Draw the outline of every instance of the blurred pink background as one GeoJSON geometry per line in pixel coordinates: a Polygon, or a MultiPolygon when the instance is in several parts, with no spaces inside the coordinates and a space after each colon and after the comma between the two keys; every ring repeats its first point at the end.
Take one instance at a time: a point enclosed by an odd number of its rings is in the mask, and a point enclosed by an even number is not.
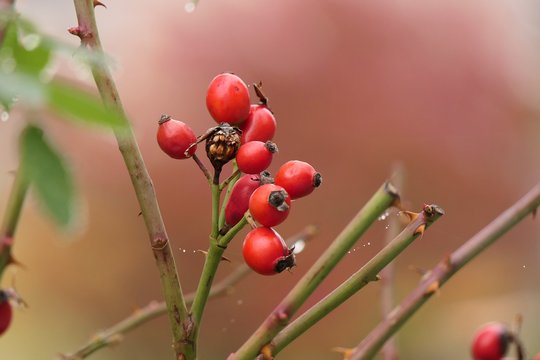
{"type": "MultiPolygon", "coordinates": [[[[221,71],[233,71],[249,83],[262,81],[279,125],[275,140],[280,150],[271,168],[274,172],[285,160],[298,159],[312,163],[324,175],[324,185],[310,196],[295,203],[288,221],[277,228],[285,238],[310,223],[319,226],[320,234],[299,257],[293,273],[268,278],[252,274],[230,296],[210,301],[202,330],[201,359],[222,359],[237,348],[253,331],[385,179],[397,161],[406,168],[403,197],[408,208],[418,211],[424,203],[437,203],[448,213],[397,260],[397,298],[402,299],[420,279],[408,266],[430,268],[524,194],[540,179],[539,68],[540,7],[533,1],[321,1],[201,1],[195,12],[186,13],[183,0],[158,2],[106,1],[108,9],[97,8],[97,19],[105,49],[115,60],[115,76],[125,106],[133,122],[145,160],[152,175],[186,292],[195,288],[204,258],[194,250],[206,249],[210,218],[210,196],[204,179],[192,161],[175,161],[162,154],[154,140],[159,114],[167,113],[190,124],[198,134],[215,124],[205,109],[205,91],[210,80],[221,71]]],[[[73,125],[50,116],[42,124],[72,165],[80,192],[81,228],[74,234],[62,234],[43,215],[33,198],[25,204],[14,253],[26,268],[10,270],[2,286],[11,286],[11,277],[31,308],[16,312],[12,328],[0,341],[0,357],[8,359],[52,359],[81,345],[92,333],[123,318],[134,309],[162,296],[157,273],[132,188],[114,139],[108,132],[73,125]]],[[[528,218],[457,275],[399,332],[398,343],[401,359],[466,359],[474,330],[488,320],[511,322],[517,312],[524,316],[522,336],[531,357],[539,351],[540,313],[539,246],[540,222],[528,218]]],[[[340,359],[331,347],[356,345],[379,320],[379,284],[374,283],[355,296],[280,354],[279,359],[340,359]]],[[[171,359],[169,327],[164,317],[129,334],[120,346],[100,351],[91,359],[171,359]]],[[[77,23],[71,1],[20,0],[16,7],[47,33],[76,46],[77,40],[65,30],[77,23]]],[[[385,222],[376,223],[306,304],[313,304],[363,264],[383,245],[385,222]]],[[[17,167],[17,134],[25,122],[14,117],[0,125],[0,212],[4,209],[11,183],[9,172],[17,167]]],[[[57,71],[94,87],[88,73],[74,61],[58,60],[57,71]]],[[[241,262],[241,235],[226,251],[233,264],[223,263],[218,280],[241,262]]]]}

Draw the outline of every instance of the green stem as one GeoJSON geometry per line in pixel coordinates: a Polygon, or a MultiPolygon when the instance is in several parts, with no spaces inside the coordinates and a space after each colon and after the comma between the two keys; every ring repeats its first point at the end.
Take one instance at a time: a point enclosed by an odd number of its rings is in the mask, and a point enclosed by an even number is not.
{"type": "Polygon", "coordinates": [[[237,161],[233,161],[233,171],[232,175],[228,180],[227,190],[224,197],[222,207],[219,216],[218,229],[222,229],[225,224],[225,210],[230,198],[232,190],[233,189],[236,182],[237,182],[241,175],[242,174],[238,172],[238,168],[236,162],[237,161]]]}
{"type": "Polygon", "coordinates": [[[387,182],[380,188],[330,245],[317,261],[298,282],[295,286],[246,342],[233,354],[228,358],[233,360],[247,359],[252,360],[288,323],[294,314],[356,242],[359,238],[380,215],[400,198],[392,184],[387,182]]]}
{"type": "Polygon", "coordinates": [[[438,291],[441,286],[470,261],[487,248],[528,215],[535,212],[540,205],[540,184],[537,184],[533,189],[457,249],[449,256],[445,258],[436,265],[413,291],[376,327],[364,339],[356,348],[349,360],[372,359],[388,339],[434,294],[438,291]]]}
{"type": "Polygon", "coordinates": [[[25,176],[24,176],[22,168],[19,168],[15,176],[12,189],[9,196],[5,213],[0,231],[0,280],[6,268],[13,260],[11,252],[14,236],[20,217],[23,204],[27,194],[29,184],[25,176]]]}
{"type": "Polygon", "coordinates": [[[361,289],[370,282],[376,280],[379,272],[409,246],[422,233],[424,225],[426,227],[430,225],[444,214],[444,211],[436,205],[430,205],[425,208],[405,229],[372,258],[359,270],[323,299],[309,309],[278,334],[272,342],[272,353],[275,355],[302,334],[361,289]]]}
{"type": "MultiPolygon", "coordinates": [[[[133,131],[126,116],[127,130],[119,130],[115,131],[116,138],[135,191],[146,226],[152,250],[158,269],[165,301],[167,306],[173,337],[173,346],[177,358],[195,359],[193,348],[185,340],[189,335],[190,323],[173,255],[151,179],[148,173],[141,154],[133,131]]],[[[78,21],[78,31],[82,44],[97,52],[103,52],[95,19],[93,0],[74,0],[74,3],[78,21]]],[[[106,64],[102,62],[93,66],[92,71],[99,92],[105,104],[121,113],[125,114],[115,83],[106,64]]]]}
{"type": "MultiPolygon", "coordinates": [[[[167,312],[166,304],[163,302],[151,302],[151,303],[122,320],[116,324],[101,332],[95,335],[84,345],[77,350],[71,353],[62,355],[62,360],[79,360],[89,356],[100,349],[117,344],[123,339],[123,335],[151,320],[160,316],[167,312]]],[[[233,287],[236,284],[247,275],[251,273],[250,269],[246,264],[242,264],[218,283],[212,286],[209,294],[209,298],[214,298],[222,295],[226,295],[233,287]]],[[[312,226],[308,226],[297,234],[286,240],[288,247],[293,246],[296,242],[301,241],[308,242],[316,233],[316,229],[312,226]]],[[[191,304],[195,296],[195,293],[190,293],[185,296],[185,300],[187,304],[191,304]]],[[[225,240],[230,235],[222,237],[225,240]]],[[[231,232],[235,231],[234,227],[231,232]]]]}

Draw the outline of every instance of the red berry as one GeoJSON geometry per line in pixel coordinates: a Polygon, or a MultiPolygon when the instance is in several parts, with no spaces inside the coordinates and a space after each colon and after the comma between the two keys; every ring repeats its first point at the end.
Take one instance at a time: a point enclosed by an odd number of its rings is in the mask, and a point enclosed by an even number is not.
{"type": "Polygon", "coordinates": [[[246,236],[243,243],[243,257],[248,266],[256,272],[263,275],[273,275],[281,272],[286,269],[290,268],[295,265],[295,258],[290,248],[288,249],[282,237],[274,230],[270,228],[262,227],[251,230],[246,236]]]}
{"type": "Polygon", "coordinates": [[[286,189],[286,190],[292,199],[296,199],[308,195],[317,187],[322,183],[322,177],[310,164],[300,161],[294,160],[287,162],[280,167],[275,177],[275,184],[281,186],[286,189]]]}
{"type": "Polygon", "coordinates": [[[249,199],[252,194],[260,185],[260,178],[257,176],[248,174],[243,176],[235,183],[225,209],[225,221],[228,226],[233,226],[240,221],[249,207],[249,199]]]}
{"type": "Polygon", "coordinates": [[[162,115],[161,120],[160,118],[157,134],[157,140],[160,147],[163,151],[171,157],[177,159],[185,159],[190,157],[195,153],[197,146],[195,145],[190,148],[187,155],[185,153],[190,145],[196,142],[196,137],[193,131],[189,126],[182,122],[174,119],[167,115],[162,115]]]}
{"type": "Polygon", "coordinates": [[[291,199],[283,187],[272,184],[265,184],[256,189],[251,196],[249,202],[249,210],[253,218],[262,225],[266,227],[270,227],[275,226],[283,222],[288,216],[291,204],[291,199]]]}
{"type": "Polygon", "coordinates": [[[0,335],[2,335],[9,327],[11,323],[12,317],[12,308],[7,296],[5,292],[4,291],[0,291],[0,335]]]}
{"type": "Polygon", "coordinates": [[[241,140],[242,144],[252,141],[260,141],[265,142],[272,139],[276,130],[276,121],[274,116],[270,110],[264,105],[251,105],[249,115],[244,123],[240,127],[242,131],[241,140]]]}
{"type": "Polygon", "coordinates": [[[236,159],[238,167],[241,171],[247,174],[257,174],[267,169],[271,162],[274,153],[278,151],[277,147],[274,143],[269,141],[265,143],[258,141],[252,141],[241,145],[236,156],[236,159]]]}
{"type": "Polygon", "coordinates": [[[246,84],[236,75],[229,73],[223,73],[215,77],[211,82],[207,90],[206,103],[209,112],[216,122],[220,123],[225,122],[233,125],[237,125],[245,121],[249,115],[250,105],[249,91],[246,84]]]}
{"type": "Polygon", "coordinates": [[[509,343],[511,339],[511,334],[505,325],[498,323],[488,323],[480,328],[475,335],[472,346],[472,355],[475,360],[501,360],[505,355],[507,351],[509,343]]]}

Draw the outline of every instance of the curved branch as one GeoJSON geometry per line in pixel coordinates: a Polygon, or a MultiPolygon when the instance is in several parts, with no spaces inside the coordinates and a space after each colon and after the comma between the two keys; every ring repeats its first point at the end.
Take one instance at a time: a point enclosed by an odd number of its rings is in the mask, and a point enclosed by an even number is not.
{"type": "Polygon", "coordinates": [[[371,332],[356,348],[348,360],[372,359],[388,339],[434,294],[438,291],[440,287],[465,265],[497,240],[529,214],[535,213],[540,204],[540,184],[537,184],[533,189],[476,234],[433,268],[417,287],[380,323],[371,332]]]}

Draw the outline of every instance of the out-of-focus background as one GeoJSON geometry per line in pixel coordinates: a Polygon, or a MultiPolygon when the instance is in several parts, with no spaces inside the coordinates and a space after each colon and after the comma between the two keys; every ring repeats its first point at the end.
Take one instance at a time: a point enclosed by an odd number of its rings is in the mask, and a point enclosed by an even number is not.
{"type": "MultiPolygon", "coordinates": [[[[115,76],[124,105],[133,122],[145,161],[152,175],[186,292],[195,288],[204,258],[194,250],[206,248],[210,217],[210,196],[204,179],[192,161],[174,161],[161,152],[154,138],[160,114],[167,113],[190,124],[198,134],[215,124],[205,109],[205,91],[210,80],[221,71],[234,71],[248,83],[262,81],[279,125],[275,140],[280,150],[270,169],[275,171],[285,160],[298,159],[310,162],[324,175],[324,185],[310,196],[294,203],[289,219],[277,228],[285,238],[310,223],[319,226],[320,234],[299,257],[294,271],[269,278],[250,274],[230,296],[210,301],[202,330],[201,359],[222,359],[237,348],[252,332],[386,178],[397,161],[406,169],[403,197],[407,208],[418,211],[424,203],[437,203],[448,213],[397,260],[396,296],[401,300],[417,283],[420,276],[408,267],[430,268],[515,201],[540,179],[539,71],[540,9],[535,1],[342,1],[201,1],[194,13],[185,12],[183,0],[156,1],[105,1],[109,9],[97,8],[97,18],[105,50],[115,59],[115,76]]],[[[82,344],[91,334],[121,319],[138,307],[161,297],[158,277],[134,194],[113,137],[107,132],[73,125],[49,116],[42,122],[75,171],[80,198],[81,226],[75,234],[62,234],[44,217],[34,199],[26,202],[13,253],[26,266],[8,273],[2,286],[10,286],[12,277],[30,307],[16,313],[12,328],[0,340],[0,359],[51,359],[82,344]]],[[[517,312],[524,316],[522,335],[530,356],[540,351],[540,281],[540,222],[528,218],[452,279],[399,333],[398,344],[402,359],[467,359],[474,330],[488,320],[511,322],[517,312]]],[[[374,282],[278,355],[280,359],[340,359],[331,347],[356,345],[379,320],[379,284],[374,282]]],[[[163,317],[131,333],[120,346],[94,354],[94,360],[171,358],[169,326],[163,317]]],[[[77,22],[71,1],[19,0],[16,7],[47,33],[76,46],[78,40],[65,31],[77,22]]],[[[305,306],[310,306],[366,262],[383,244],[386,223],[380,220],[358,243],[305,306]]],[[[17,167],[17,136],[24,122],[14,116],[0,126],[0,213],[4,209],[12,180],[9,172],[17,167]]],[[[88,72],[64,59],[56,64],[58,72],[94,87],[88,72]]],[[[226,252],[232,263],[223,263],[218,280],[242,262],[240,235],[226,252]]]]}

